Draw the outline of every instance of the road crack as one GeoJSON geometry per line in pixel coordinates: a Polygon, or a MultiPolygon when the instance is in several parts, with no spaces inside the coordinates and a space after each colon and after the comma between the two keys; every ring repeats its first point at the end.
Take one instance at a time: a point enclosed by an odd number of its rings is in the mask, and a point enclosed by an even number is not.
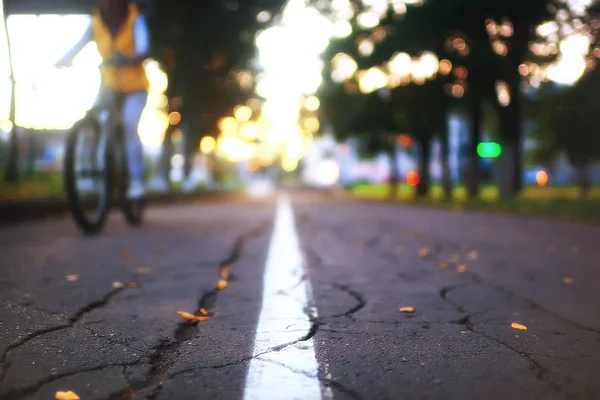
{"type": "Polygon", "coordinates": [[[361,396],[341,383],[330,378],[325,377],[320,374],[312,374],[306,371],[297,369],[290,366],[284,363],[266,358],[259,357],[258,359],[264,362],[267,362],[281,367],[286,369],[295,374],[302,375],[309,378],[318,379],[323,386],[331,388],[336,390],[347,395],[353,399],[357,400],[361,400],[361,396]]]}
{"type": "Polygon", "coordinates": [[[10,363],[7,362],[8,355],[12,351],[39,337],[49,333],[71,328],[87,314],[95,310],[106,306],[110,300],[123,290],[123,288],[115,288],[97,300],[95,300],[81,307],[77,310],[69,317],[67,319],[68,323],[42,328],[29,333],[9,345],[0,356],[0,363],[1,367],[0,372],[0,382],[3,381],[7,372],[10,367],[10,363]]]}
{"type": "Polygon", "coordinates": [[[359,292],[348,286],[339,284],[334,284],[333,286],[343,292],[349,295],[356,300],[356,305],[352,307],[343,313],[331,316],[328,318],[345,317],[355,322],[354,314],[355,314],[366,306],[367,303],[364,297],[359,292]]]}
{"type": "MultiPolygon", "coordinates": [[[[537,379],[548,382],[556,392],[560,392],[562,389],[560,385],[553,380],[551,376],[554,373],[549,369],[545,367],[538,361],[530,353],[523,351],[503,340],[476,329],[473,321],[472,320],[473,315],[470,314],[465,315],[456,322],[464,326],[469,331],[475,334],[479,335],[500,345],[514,353],[524,358],[531,363],[531,371],[537,379]]],[[[449,299],[447,294],[459,287],[453,286],[455,287],[445,287],[440,290],[440,295],[441,299],[449,304],[458,311],[463,314],[465,313],[465,309],[449,299]]]]}
{"type": "Polygon", "coordinates": [[[21,399],[26,396],[34,394],[45,385],[49,384],[61,379],[75,376],[84,373],[99,371],[109,368],[116,367],[128,367],[133,366],[141,362],[141,361],[147,357],[143,356],[134,361],[123,363],[115,363],[103,364],[75,371],[70,371],[59,374],[52,375],[40,381],[33,385],[23,388],[10,391],[4,394],[2,398],[4,400],[16,400],[21,399]]]}
{"type": "MultiPolygon", "coordinates": [[[[134,382],[126,389],[114,396],[114,398],[130,398],[134,393],[154,388],[147,398],[152,399],[159,395],[165,382],[175,376],[166,374],[175,363],[179,354],[180,349],[183,345],[196,337],[198,330],[198,321],[178,323],[174,333],[174,340],[161,340],[152,350],[152,354],[149,358],[150,370],[143,382],[134,382]]],[[[270,224],[265,222],[251,231],[241,235],[234,241],[230,255],[218,263],[218,279],[215,288],[204,292],[198,300],[195,316],[210,316],[217,303],[219,293],[228,287],[234,276],[231,270],[232,265],[239,261],[243,255],[246,242],[251,239],[262,236],[267,230],[270,224]]]]}

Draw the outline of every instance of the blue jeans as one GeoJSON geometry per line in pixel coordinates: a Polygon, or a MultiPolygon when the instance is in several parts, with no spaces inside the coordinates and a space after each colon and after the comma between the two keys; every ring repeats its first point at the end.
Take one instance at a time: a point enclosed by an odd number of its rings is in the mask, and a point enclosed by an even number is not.
{"type": "MultiPolygon", "coordinates": [[[[123,107],[121,114],[121,122],[124,132],[125,149],[127,153],[127,159],[129,172],[131,180],[143,180],[144,174],[144,160],[142,143],[138,132],[138,128],[142,113],[145,107],[148,96],[147,92],[140,91],[123,95],[123,107]]],[[[109,110],[113,103],[115,94],[109,88],[101,87],[96,103],[97,107],[105,105],[109,110]]],[[[107,116],[101,119],[104,128],[118,121],[110,120],[111,116],[107,116]]]]}

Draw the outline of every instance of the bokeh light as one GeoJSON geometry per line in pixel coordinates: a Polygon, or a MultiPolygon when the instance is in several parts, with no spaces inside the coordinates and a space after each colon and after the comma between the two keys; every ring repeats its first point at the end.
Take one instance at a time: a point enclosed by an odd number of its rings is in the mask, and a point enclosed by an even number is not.
{"type": "Polygon", "coordinates": [[[546,186],[549,180],[549,176],[548,175],[545,171],[541,170],[543,171],[538,171],[536,174],[536,181],[539,186],[542,187],[546,186]]]}
{"type": "Polygon", "coordinates": [[[416,171],[412,170],[413,171],[409,171],[406,176],[406,181],[409,186],[417,186],[420,181],[420,177],[418,173],[416,171]]]}

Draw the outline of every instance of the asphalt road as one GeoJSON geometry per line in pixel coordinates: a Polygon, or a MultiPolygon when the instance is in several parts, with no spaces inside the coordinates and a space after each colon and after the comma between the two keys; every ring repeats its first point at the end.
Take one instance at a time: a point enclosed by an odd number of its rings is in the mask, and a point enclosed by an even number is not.
{"type": "Polygon", "coordinates": [[[120,214],[114,214],[100,237],[83,237],[67,217],[0,228],[0,399],[54,399],[56,391],[73,391],[83,399],[507,399],[600,399],[600,227],[543,220],[438,210],[353,200],[328,194],[295,192],[286,197],[155,206],[149,209],[143,229],[129,228],[120,214]],[[192,313],[201,321],[186,322],[176,311],[192,313]],[[413,313],[399,312],[400,307],[414,307],[413,313]],[[515,329],[514,322],[528,329],[515,329]]]}

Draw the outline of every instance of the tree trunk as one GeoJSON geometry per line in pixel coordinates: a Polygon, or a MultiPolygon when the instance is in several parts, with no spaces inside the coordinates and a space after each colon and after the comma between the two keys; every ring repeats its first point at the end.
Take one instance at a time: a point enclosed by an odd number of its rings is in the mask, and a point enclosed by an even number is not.
{"type": "Polygon", "coordinates": [[[18,181],[18,158],[19,152],[18,129],[15,123],[15,103],[16,99],[15,92],[14,70],[12,61],[11,44],[6,20],[7,12],[7,6],[5,1],[3,4],[4,9],[3,10],[5,33],[8,47],[7,49],[10,73],[11,95],[10,103],[9,118],[12,123],[12,128],[10,134],[8,152],[8,156],[5,168],[4,181],[14,183],[18,181]]]}
{"type": "Polygon", "coordinates": [[[417,198],[427,197],[429,195],[430,187],[430,174],[431,152],[431,137],[427,136],[421,136],[423,137],[420,142],[421,146],[421,152],[419,160],[419,169],[420,179],[417,185],[416,190],[416,194],[417,198]]]}
{"type": "Polygon", "coordinates": [[[186,129],[183,130],[184,137],[183,140],[183,153],[184,159],[183,174],[183,178],[186,179],[189,177],[193,164],[194,157],[196,148],[193,146],[195,131],[197,128],[197,124],[195,120],[191,118],[186,125],[186,129]]]}
{"type": "Polygon", "coordinates": [[[441,159],[440,161],[442,169],[442,184],[444,197],[447,199],[451,199],[453,194],[452,191],[452,181],[450,168],[449,163],[449,159],[450,151],[449,147],[450,143],[448,124],[448,123],[445,117],[443,122],[440,126],[441,154],[441,159]]]}
{"type": "Polygon", "coordinates": [[[165,179],[167,183],[170,181],[171,163],[172,156],[173,150],[172,139],[172,135],[176,128],[176,127],[170,124],[165,133],[165,136],[161,148],[161,152],[158,165],[158,175],[165,179]]]}
{"type": "Polygon", "coordinates": [[[512,84],[509,82],[511,100],[508,106],[500,109],[500,123],[503,146],[503,153],[501,156],[500,164],[504,175],[500,187],[500,194],[502,198],[512,198],[516,197],[523,187],[523,140],[521,98],[520,81],[512,79],[512,84]]]}
{"type": "Polygon", "coordinates": [[[13,124],[10,134],[9,138],[8,151],[8,155],[5,168],[4,181],[11,183],[15,183],[19,181],[18,167],[19,141],[18,132],[19,128],[13,124]]]}
{"type": "Polygon", "coordinates": [[[591,182],[589,172],[589,162],[579,163],[579,164],[575,166],[576,170],[576,181],[579,188],[581,197],[586,198],[588,197],[592,185],[591,182]]]}
{"type": "Polygon", "coordinates": [[[477,198],[479,195],[482,172],[481,169],[480,158],[477,151],[478,146],[481,141],[483,116],[482,99],[475,92],[470,97],[470,135],[468,155],[469,159],[469,171],[467,181],[467,192],[469,199],[477,198]]]}
{"type": "Polygon", "coordinates": [[[36,147],[37,142],[36,131],[32,129],[28,129],[27,132],[28,137],[27,154],[26,173],[29,178],[33,177],[35,170],[35,164],[37,149],[37,145],[36,147]]]}
{"type": "Polygon", "coordinates": [[[387,148],[388,155],[390,159],[390,166],[389,189],[389,195],[390,199],[396,199],[398,196],[399,180],[400,182],[399,172],[397,166],[397,144],[395,137],[390,137],[390,142],[387,148]]]}

